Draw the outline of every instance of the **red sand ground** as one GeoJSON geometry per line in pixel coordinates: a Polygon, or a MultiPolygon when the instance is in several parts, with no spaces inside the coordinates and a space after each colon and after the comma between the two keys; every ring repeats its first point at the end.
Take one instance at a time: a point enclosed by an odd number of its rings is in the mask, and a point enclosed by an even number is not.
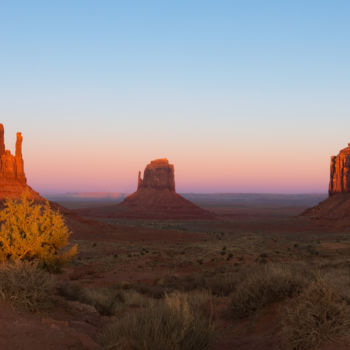
{"type": "MultiPolygon", "coordinates": [[[[226,209],[215,208],[215,212],[219,215],[217,220],[185,222],[186,230],[181,229],[182,222],[174,220],[160,224],[156,222],[127,221],[123,224],[114,225],[83,218],[61,207],[73,232],[72,239],[77,241],[80,248],[79,257],[83,263],[66,267],[61,275],[57,275],[57,279],[61,281],[67,280],[91,287],[106,286],[125,281],[151,285],[155,279],[160,279],[168,275],[184,276],[201,272],[207,269],[224,267],[229,264],[234,265],[238,260],[228,262],[224,259],[213,262],[207,261],[201,265],[185,264],[172,265],[172,251],[180,251],[184,246],[195,251],[199,245],[214,242],[226,244],[232,239],[238,239],[246,237],[257,237],[257,249],[284,249],[296,241],[307,243],[316,239],[323,239],[320,248],[327,250],[347,249],[347,244],[335,242],[336,238],[327,227],[323,227],[304,217],[291,217],[303,207],[279,210],[264,208],[244,208],[226,209]],[[131,257],[128,264],[114,264],[112,268],[105,269],[106,260],[115,254],[124,255],[130,250],[139,250],[145,247],[158,253],[131,257]],[[221,243],[219,232],[223,232],[228,241],[221,243]]],[[[97,342],[101,329],[109,320],[78,304],[67,310],[59,306],[56,311],[46,314],[33,314],[16,311],[8,305],[2,305],[3,311],[0,315],[0,349],[54,349],[99,349],[97,342]]],[[[258,317],[255,323],[250,326],[247,321],[237,324],[221,321],[220,328],[214,350],[240,349],[245,350],[281,350],[285,348],[281,342],[276,321],[280,306],[274,305],[258,317]]],[[[318,350],[349,349],[344,341],[339,345],[330,344],[318,350]]],[[[249,264],[254,257],[242,251],[242,258],[245,264],[249,264]]],[[[282,259],[293,259],[287,256],[282,259]]],[[[115,223],[114,219],[108,222],[115,223]]]]}

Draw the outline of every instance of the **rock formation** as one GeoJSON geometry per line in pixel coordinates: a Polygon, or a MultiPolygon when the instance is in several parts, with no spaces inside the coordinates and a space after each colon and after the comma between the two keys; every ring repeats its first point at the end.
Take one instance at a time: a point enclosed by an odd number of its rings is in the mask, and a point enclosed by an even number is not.
{"type": "Polygon", "coordinates": [[[0,124],[0,200],[7,198],[20,198],[23,192],[27,191],[30,198],[37,199],[41,199],[38,193],[32,190],[27,184],[27,180],[24,171],[24,163],[22,155],[22,146],[23,138],[21,133],[17,133],[16,150],[15,155],[12,155],[10,151],[5,149],[4,132],[4,128],[2,124],[0,124]]]}
{"type": "Polygon", "coordinates": [[[329,195],[331,196],[335,194],[344,193],[350,193],[350,142],[347,148],[342,149],[337,156],[331,156],[330,174],[329,195]]]}
{"type": "Polygon", "coordinates": [[[156,219],[211,219],[215,215],[199,207],[176,193],[175,188],[174,166],[169,163],[167,159],[157,159],[148,164],[145,168],[143,178],[141,178],[141,172],[138,173],[138,182],[137,191],[125,199],[122,203],[114,205],[97,208],[93,208],[78,210],[80,214],[88,216],[103,217],[118,217],[133,218],[156,219]]]}
{"type": "Polygon", "coordinates": [[[158,160],[151,161],[151,163],[147,165],[144,171],[144,177],[145,178],[141,179],[141,171],[139,172],[138,183],[138,191],[145,189],[164,190],[175,192],[174,166],[169,163],[167,159],[156,159],[158,160]]]}
{"type": "Polygon", "coordinates": [[[341,150],[337,156],[331,156],[330,172],[329,197],[316,206],[309,209],[304,212],[303,215],[320,221],[324,225],[336,226],[339,228],[346,227],[350,227],[350,142],[347,147],[341,150]]]}

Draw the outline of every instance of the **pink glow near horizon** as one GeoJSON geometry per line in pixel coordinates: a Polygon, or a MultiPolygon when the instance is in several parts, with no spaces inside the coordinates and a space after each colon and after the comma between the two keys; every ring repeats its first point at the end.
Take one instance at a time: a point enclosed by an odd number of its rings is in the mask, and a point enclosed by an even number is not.
{"type": "MultiPolygon", "coordinates": [[[[246,150],[246,154],[214,158],[204,156],[195,158],[183,151],[168,157],[169,161],[175,165],[175,175],[177,191],[182,192],[278,192],[294,193],[307,192],[327,192],[329,170],[328,157],[314,157],[314,161],[303,159],[286,162],[289,159],[277,154],[270,158],[252,154],[246,150]]],[[[118,192],[133,192],[136,188],[138,170],[143,170],[147,163],[153,159],[166,156],[166,154],[153,155],[149,157],[133,155],[128,158],[124,153],[123,157],[111,153],[97,154],[90,152],[79,154],[72,152],[52,155],[41,152],[40,158],[29,154],[27,149],[25,156],[25,166],[29,184],[40,192],[95,191],[118,192]]]]}
{"type": "Polygon", "coordinates": [[[192,133],[180,131],[161,133],[157,130],[129,130],[118,132],[118,127],[106,125],[94,131],[92,122],[81,132],[77,132],[80,127],[73,125],[72,129],[64,129],[65,123],[61,123],[56,127],[51,127],[48,123],[38,130],[36,125],[18,128],[16,123],[4,122],[7,148],[13,149],[16,131],[22,131],[24,138],[23,151],[28,184],[41,193],[58,193],[75,191],[90,192],[117,192],[130,193],[136,189],[138,170],[142,171],[151,160],[166,157],[174,166],[177,192],[262,192],[285,193],[304,193],[327,192],[328,188],[330,156],[337,153],[346,143],[345,130],[343,137],[338,140],[335,134],[325,140],[324,134],[315,135],[312,143],[307,133],[299,133],[297,141],[294,133],[279,135],[251,134],[249,138],[237,134],[235,138],[228,132],[222,131],[219,127],[210,133],[200,132],[193,137],[192,133]]]}

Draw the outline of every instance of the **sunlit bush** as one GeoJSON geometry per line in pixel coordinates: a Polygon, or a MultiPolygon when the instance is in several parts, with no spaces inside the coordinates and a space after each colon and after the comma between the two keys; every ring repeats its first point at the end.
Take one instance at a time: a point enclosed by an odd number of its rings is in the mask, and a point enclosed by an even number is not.
{"type": "Polygon", "coordinates": [[[51,209],[49,202],[39,204],[27,198],[25,193],[20,201],[11,200],[7,200],[4,205],[4,209],[0,211],[0,261],[17,260],[27,260],[31,261],[36,260],[40,261],[45,267],[56,267],[70,259],[77,253],[77,246],[67,249],[70,233],[61,215],[58,211],[51,209]]]}

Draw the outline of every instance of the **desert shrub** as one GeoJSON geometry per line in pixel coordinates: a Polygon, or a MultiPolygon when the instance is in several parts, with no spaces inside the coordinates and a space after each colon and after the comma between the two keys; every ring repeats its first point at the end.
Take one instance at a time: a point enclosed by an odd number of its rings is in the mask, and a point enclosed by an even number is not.
{"type": "Polygon", "coordinates": [[[272,303],[288,298],[293,297],[299,294],[307,283],[307,279],[303,272],[294,270],[293,268],[282,265],[267,265],[262,267],[256,268],[252,271],[244,271],[245,278],[239,283],[235,292],[232,296],[227,313],[229,317],[236,318],[243,318],[252,315],[266,306],[272,303]]]}
{"type": "Polygon", "coordinates": [[[31,200],[24,194],[21,201],[9,200],[5,201],[5,208],[0,213],[0,261],[13,260],[38,260],[48,267],[53,267],[58,266],[75,255],[77,250],[76,246],[63,252],[63,250],[68,244],[68,240],[70,233],[60,213],[50,208],[49,202],[42,204],[37,204],[31,200]]]}
{"type": "Polygon", "coordinates": [[[38,267],[36,263],[16,261],[15,263],[0,264],[0,295],[4,300],[8,301],[18,308],[25,309],[31,311],[38,311],[50,307],[53,302],[53,298],[55,293],[55,286],[51,276],[45,271],[38,267]]]}
{"type": "Polygon", "coordinates": [[[104,332],[102,336],[102,343],[105,348],[111,350],[117,349],[120,350],[165,350],[204,350],[209,349],[212,336],[212,326],[210,320],[201,313],[196,305],[187,295],[177,293],[165,296],[164,300],[151,303],[144,309],[127,314],[122,318],[108,327],[104,332]]]}
{"type": "Polygon", "coordinates": [[[95,307],[96,310],[102,315],[111,316],[116,314],[120,305],[124,303],[125,301],[124,293],[119,289],[110,287],[102,288],[82,288],[79,284],[71,282],[64,282],[59,285],[57,289],[60,296],[61,296],[68,300],[78,301],[81,303],[87,304],[95,307]]]}
{"type": "Polygon", "coordinates": [[[329,281],[323,278],[319,278],[313,281],[307,289],[294,300],[289,305],[286,309],[283,325],[283,333],[291,349],[298,350],[314,349],[324,342],[330,341],[339,336],[348,335],[350,327],[350,310],[349,306],[339,292],[330,285],[329,281]]]}
{"type": "Polygon", "coordinates": [[[84,288],[79,284],[74,282],[64,281],[65,282],[58,283],[57,286],[57,290],[58,294],[68,300],[82,302],[82,301],[84,297],[84,288]]]}
{"type": "Polygon", "coordinates": [[[116,314],[119,306],[125,302],[124,294],[119,290],[114,289],[110,288],[99,288],[97,289],[85,289],[85,303],[89,304],[94,306],[99,313],[106,316],[111,316],[116,314]]]}

